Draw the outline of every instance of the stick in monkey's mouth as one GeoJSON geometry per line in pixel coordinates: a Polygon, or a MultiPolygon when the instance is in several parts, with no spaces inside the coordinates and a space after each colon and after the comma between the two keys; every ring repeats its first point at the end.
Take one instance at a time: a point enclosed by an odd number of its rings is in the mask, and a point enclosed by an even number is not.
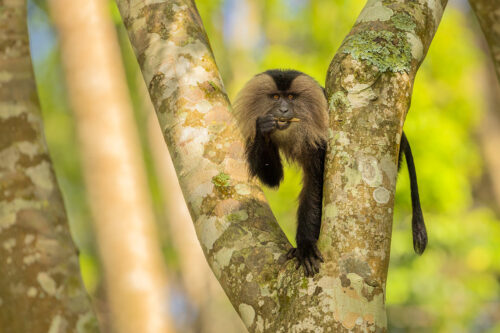
{"type": "Polygon", "coordinates": [[[295,122],[300,122],[300,119],[298,118],[289,118],[291,119],[285,118],[277,118],[276,116],[275,120],[281,122],[290,122],[288,123],[295,122]]]}

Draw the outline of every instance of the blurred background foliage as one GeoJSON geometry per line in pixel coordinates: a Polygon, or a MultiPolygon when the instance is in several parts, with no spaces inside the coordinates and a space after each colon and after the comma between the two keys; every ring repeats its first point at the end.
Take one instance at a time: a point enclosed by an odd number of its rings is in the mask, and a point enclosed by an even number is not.
{"type": "MultiPolygon", "coordinates": [[[[489,170],[483,161],[481,142],[477,135],[483,115],[489,110],[488,95],[499,95],[498,87],[490,84],[493,73],[474,17],[464,2],[450,1],[437,34],[415,81],[412,103],[405,125],[416,163],[421,198],[429,235],[429,246],[421,258],[413,253],[411,235],[411,205],[407,172],[404,166],[398,180],[387,294],[390,332],[500,332],[500,224],[498,204],[491,196],[491,185],[487,175],[500,170],[489,170]]],[[[323,84],[329,63],[364,5],[364,1],[340,0],[197,0],[197,5],[205,25],[227,92],[231,99],[250,77],[269,68],[294,68],[310,74],[323,84]]],[[[68,211],[73,235],[81,251],[81,262],[85,283],[92,294],[99,288],[99,268],[82,177],[72,115],[68,106],[57,43],[44,0],[30,0],[29,5],[29,22],[32,52],[45,123],[47,140],[68,211]]],[[[158,220],[166,219],[162,203],[165,197],[164,189],[159,187],[152,159],[152,152],[147,142],[147,121],[138,87],[139,77],[137,64],[115,5],[110,2],[110,15],[116,24],[131,96],[142,141],[151,192],[158,220]]],[[[300,171],[292,166],[287,168],[284,185],[277,191],[264,190],[281,225],[292,242],[294,237],[296,200],[300,187],[300,171]]],[[[166,230],[162,236],[166,261],[172,271],[179,270],[177,252],[169,244],[166,230]]],[[[188,305],[181,305],[178,309],[193,312],[188,305]]]]}

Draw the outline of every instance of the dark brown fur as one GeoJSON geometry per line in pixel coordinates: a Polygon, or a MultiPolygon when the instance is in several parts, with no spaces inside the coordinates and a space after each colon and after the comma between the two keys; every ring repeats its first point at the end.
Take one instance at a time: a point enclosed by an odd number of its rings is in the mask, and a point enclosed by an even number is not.
{"type": "Polygon", "coordinates": [[[288,257],[298,259],[297,268],[302,265],[307,275],[311,276],[319,271],[319,262],[323,260],[316,246],[320,228],[321,218],[324,162],[328,124],[327,103],[323,88],[312,78],[300,72],[274,70],[259,74],[250,80],[241,91],[234,104],[235,116],[246,142],[246,151],[250,174],[257,177],[265,184],[272,187],[278,187],[283,177],[283,169],[280,156],[280,151],[290,162],[297,162],[303,169],[303,187],[299,199],[297,235],[297,248],[289,250],[288,257]],[[280,103],[288,106],[290,110],[288,117],[299,118],[299,122],[290,123],[286,129],[272,126],[273,116],[279,113],[280,103]],[[273,100],[273,94],[281,95],[280,100],[273,100]],[[286,100],[289,95],[295,96],[292,100],[286,100]]]}

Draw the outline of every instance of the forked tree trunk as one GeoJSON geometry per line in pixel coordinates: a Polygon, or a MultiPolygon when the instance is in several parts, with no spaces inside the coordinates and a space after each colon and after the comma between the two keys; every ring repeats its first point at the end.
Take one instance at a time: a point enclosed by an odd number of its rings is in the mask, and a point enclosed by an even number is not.
{"type": "Polygon", "coordinates": [[[324,215],[320,247],[327,259],[320,273],[313,278],[305,278],[302,271],[295,271],[294,263],[285,263],[285,254],[290,245],[278,225],[257,184],[249,180],[243,154],[243,144],[230,113],[230,106],[197,10],[192,0],[153,1],[135,0],[116,0],[122,15],[151,96],[183,190],[201,244],[210,266],[248,329],[253,332],[303,332],[386,331],[385,288],[391,234],[393,199],[396,176],[396,158],[404,119],[409,106],[413,79],[434,35],[446,4],[446,0],[395,1],[369,1],[352,30],[332,62],[327,81],[331,114],[331,135],[325,182],[324,215]]]}
{"type": "Polygon", "coordinates": [[[27,22],[26,0],[0,1],[0,332],[28,332],[32,333],[61,332],[98,332],[97,322],[80,276],[77,250],[70,236],[64,204],[57,184],[44,138],[41,116],[30,55],[27,22]]]}
{"type": "Polygon", "coordinates": [[[162,333],[171,331],[168,308],[168,289],[150,201],[146,191],[145,171],[140,158],[141,154],[117,39],[115,30],[111,20],[106,0],[50,0],[49,4],[60,39],[63,62],[70,99],[75,115],[89,200],[94,218],[98,245],[104,271],[105,286],[111,312],[113,331],[118,333],[162,333]]]}

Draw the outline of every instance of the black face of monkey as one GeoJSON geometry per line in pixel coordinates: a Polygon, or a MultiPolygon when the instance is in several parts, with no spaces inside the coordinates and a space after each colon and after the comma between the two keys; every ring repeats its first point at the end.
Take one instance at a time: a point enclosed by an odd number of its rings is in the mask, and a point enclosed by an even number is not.
{"type": "Polygon", "coordinates": [[[269,113],[276,119],[277,123],[277,129],[282,130],[288,128],[291,124],[290,120],[296,116],[296,112],[294,103],[294,99],[296,99],[297,95],[296,93],[279,91],[279,92],[269,95],[269,98],[272,100],[271,105],[273,106],[269,113]]]}

